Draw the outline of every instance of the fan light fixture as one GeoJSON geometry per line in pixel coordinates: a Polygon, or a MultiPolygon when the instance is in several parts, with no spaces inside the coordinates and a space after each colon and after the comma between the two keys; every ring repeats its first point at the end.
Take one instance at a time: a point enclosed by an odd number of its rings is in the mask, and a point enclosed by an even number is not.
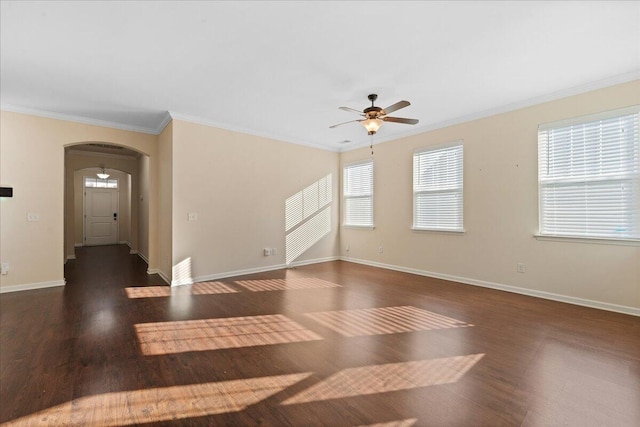
{"type": "Polygon", "coordinates": [[[101,169],[101,173],[97,173],[98,178],[103,180],[109,178],[110,175],[105,172],[105,168],[103,166],[101,169]]]}
{"type": "Polygon", "coordinates": [[[346,122],[330,126],[331,129],[348,123],[359,122],[365,127],[369,135],[375,135],[384,122],[390,122],[414,125],[418,123],[418,119],[412,119],[388,116],[388,114],[411,105],[408,101],[405,100],[397,102],[384,109],[374,105],[374,102],[377,100],[378,94],[371,94],[367,97],[371,102],[371,106],[366,108],[362,111],[357,110],[349,107],[339,107],[340,110],[357,113],[363,118],[346,122]]]}
{"type": "Polygon", "coordinates": [[[376,133],[382,125],[383,121],[377,118],[373,119],[367,119],[360,122],[366,129],[367,130],[369,135],[372,135],[376,133]]]}

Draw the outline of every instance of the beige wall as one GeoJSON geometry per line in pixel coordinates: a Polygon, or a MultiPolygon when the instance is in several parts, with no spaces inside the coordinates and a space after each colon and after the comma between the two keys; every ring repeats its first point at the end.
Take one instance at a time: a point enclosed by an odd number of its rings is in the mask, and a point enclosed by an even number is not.
{"type": "MultiPolygon", "coordinates": [[[[640,247],[560,241],[538,241],[533,236],[538,228],[537,175],[537,128],[540,124],[623,107],[640,103],[640,81],[616,86],[376,145],[374,158],[375,212],[375,230],[342,228],[340,238],[341,255],[353,259],[412,269],[489,285],[504,285],[535,292],[537,291],[629,307],[640,307],[640,247]],[[467,232],[462,235],[445,233],[412,231],[412,156],[415,149],[460,140],[464,140],[464,226],[467,232]],[[516,273],[517,262],[526,264],[526,273],[516,273]],[[376,252],[380,244],[384,248],[383,253],[376,252]]],[[[371,157],[368,149],[359,149],[341,154],[341,164],[371,157]]]]}
{"type": "MultiPolygon", "coordinates": [[[[65,257],[64,238],[64,179],[65,175],[64,146],[89,142],[103,142],[126,146],[151,156],[151,173],[153,173],[156,154],[157,136],[3,111],[0,115],[0,184],[14,188],[14,197],[2,199],[0,203],[0,258],[11,265],[9,274],[0,278],[0,287],[57,284],[63,282],[63,266],[65,257]],[[40,214],[40,221],[27,223],[26,217],[29,212],[40,214]]],[[[150,218],[150,240],[155,239],[156,226],[150,218]]],[[[150,268],[156,266],[152,251],[150,259],[150,268]]],[[[155,190],[152,180],[151,198],[155,190]]]]}
{"type": "MultiPolygon", "coordinates": [[[[138,247],[138,253],[146,260],[148,260],[149,254],[149,246],[148,242],[149,236],[149,204],[150,182],[150,158],[147,156],[139,156],[138,161],[139,181],[138,186],[137,197],[131,197],[132,210],[136,205],[138,212],[138,231],[137,235],[138,247]]],[[[136,187],[132,182],[132,189],[136,187]]]]}
{"type": "Polygon", "coordinates": [[[198,279],[230,272],[280,265],[285,263],[285,200],[328,174],[333,176],[333,202],[329,205],[332,231],[299,257],[298,261],[336,256],[338,231],[338,204],[337,195],[339,154],[335,153],[181,121],[173,120],[173,248],[172,261],[174,266],[186,259],[191,259],[191,277],[198,279]],[[276,248],[278,254],[264,257],[263,248],[276,248]],[[197,214],[197,221],[188,221],[189,212],[197,214]]]}
{"type": "Polygon", "coordinates": [[[157,221],[160,231],[158,245],[158,272],[167,282],[171,283],[172,249],[172,222],[173,200],[173,124],[171,121],[160,134],[158,140],[159,173],[156,175],[159,181],[158,190],[158,204],[157,221]]]}

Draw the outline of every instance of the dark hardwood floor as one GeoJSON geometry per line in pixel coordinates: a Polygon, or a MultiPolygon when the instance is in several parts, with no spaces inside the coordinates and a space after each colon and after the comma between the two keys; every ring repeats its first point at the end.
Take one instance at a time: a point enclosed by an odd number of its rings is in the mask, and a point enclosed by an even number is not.
{"type": "Polygon", "coordinates": [[[159,277],[146,275],[146,264],[121,245],[78,249],[76,259],[65,266],[66,287],[2,294],[0,300],[0,421],[6,425],[36,425],[371,426],[640,426],[640,318],[338,261],[169,289],[159,277]]]}

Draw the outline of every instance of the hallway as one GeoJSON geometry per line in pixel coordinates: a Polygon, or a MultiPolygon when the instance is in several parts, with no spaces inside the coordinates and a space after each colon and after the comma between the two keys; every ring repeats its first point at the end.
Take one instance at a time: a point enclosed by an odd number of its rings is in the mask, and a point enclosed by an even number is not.
{"type": "Polygon", "coordinates": [[[584,425],[633,426],[640,420],[637,403],[640,399],[640,319],[628,316],[339,261],[171,288],[156,275],[147,276],[145,263],[125,246],[79,247],[76,258],[65,267],[66,287],[1,294],[0,373],[0,422],[8,425],[151,425],[390,426],[403,427],[429,425],[453,426],[584,425]]]}

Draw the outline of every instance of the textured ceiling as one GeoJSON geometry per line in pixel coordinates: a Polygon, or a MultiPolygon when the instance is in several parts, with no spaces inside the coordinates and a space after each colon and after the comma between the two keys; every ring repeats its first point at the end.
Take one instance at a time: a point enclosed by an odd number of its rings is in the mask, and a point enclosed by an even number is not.
{"type": "Polygon", "coordinates": [[[329,125],[359,118],[336,107],[366,108],[368,93],[378,93],[381,108],[406,98],[412,105],[391,115],[420,119],[418,126],[386,123],[374,139],[378,142],[424,131],[435,127],[640,77],[640,2],[480,2],[132,2],[1,2],[0,34],[0,100],[3,108],[157,133],[171,116],[259,135],[336,150],[368,144],[367,132],[357,122],[330,130],[329,125]]]}

